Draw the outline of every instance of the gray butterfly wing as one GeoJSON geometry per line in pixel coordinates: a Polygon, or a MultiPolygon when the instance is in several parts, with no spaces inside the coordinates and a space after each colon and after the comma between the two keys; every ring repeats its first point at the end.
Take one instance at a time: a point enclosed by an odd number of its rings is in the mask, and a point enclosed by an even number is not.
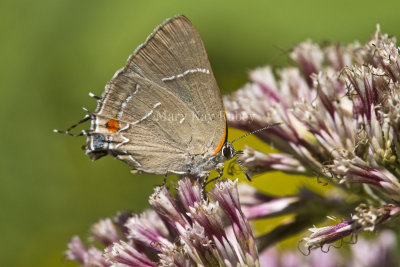
{"type": "Polygon", "coordinates": [[[94,159],[109,153],[140,171],[157,174],[176,173],[182,173],[186,172],[187,151],[200,152],[195,150],[198,143],[206,137],[200,133],[206,133],[206,128],[192,119],[192,112],[182,100],[171,92],[151,81],[131,73],[120,73],[107,84],[105,93],[96,110],[93,114],[91,132],[88,137],[88,154],[94,159]],[[201,134],[192,135],[193,131],[201,134]]]}
{"type": "Polygon", "coordinates": [[[197,31],[188,19],[183,16],[178,16],[168,20],[158,27],[149,37],[144,44],[139,47],[129,59],[127,65],[116,73],[108,84],[96,110],[92,116],[92,125],[88,138],[87,152],[94,160],[109,153],[140,171],[157,174],[176,173],[185,173],[187,169],[187,164],[194,155],[202,155],[206,158],[219,152],[226,139],[226,123],[225,114],[220,93],[211,69],[203,43],[197,31]]]}
{"type": "Polygon", "coordinates": [[[205,138],[196,144],[198,147],[194,150],[210,155],[218,153],[226,139],[226,122],[225,113],[222,100],[219,89],[214,77],[203,42],[198,32],[189,20],[184,16],[180,15],[166,21],[155,30],[148,38],[145,43],[138,47],[134,53],[129,59],[127,65],[123,68],[122,72],[136,74],[151,81],[168,90],[174,95],[183,101],[193,113],[198,122],[206,127],[205,132],[192,132],[193,137],[199,135],[205,138]]]}

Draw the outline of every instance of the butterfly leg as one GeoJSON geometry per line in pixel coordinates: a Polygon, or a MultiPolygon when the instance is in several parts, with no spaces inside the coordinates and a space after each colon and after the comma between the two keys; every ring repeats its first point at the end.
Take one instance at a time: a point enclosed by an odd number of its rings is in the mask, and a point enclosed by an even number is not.
{"type": "Polygon", "coordinates": [[[216,180],[218,180],[219,181],[223,174],[224,168],[224,163],[218,163],[216,167],[215,166],[215,170],[220,174],[216,177],[211,179],[212,180],[207,181],[205,185],[206,185],[215,181],[216,180]]]}
{"type": "Polygon", "coordinates": [[[208,178],[210,174],[210,171],[204,171],[203,173],[199,175],[199,177],[201,180],[202,195],[205,200],[207,199],[205,187],[206,187],[208,178]]]}
{"type": "Polygon", "coordinates": [[[219,173],[219,176],[217,178],[218,180],[222,177],[224,169],[224,163],[218,163],[216,167],[215,166],[215,170],[219,173]]]}
{"type": "Polygon", "coordinates": [[[166,186],[167,178],[167,174],[165,174],[164,177],[162,187],[166,186]]]}
{"type": "MultiPolygon", "coordinates": [[[[252,182],[252,179],[251,179],[243,165],[243,164],[239,157],[236,157],[235,159],[236,161],[239,165],[246,177],[249,182],[252,182]]],[[[237,150],[236,155],[244,154],[244,151],[240,151],[242,150],[238,151],[237,150]]]]}

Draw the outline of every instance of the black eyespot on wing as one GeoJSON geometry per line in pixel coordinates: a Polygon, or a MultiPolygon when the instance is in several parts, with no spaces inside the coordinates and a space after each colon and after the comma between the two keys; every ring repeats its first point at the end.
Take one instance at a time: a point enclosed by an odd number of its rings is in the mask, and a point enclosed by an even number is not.
{"type": "Polygon", "coordinates": [[[99,134],[93,134],[89,136],[88,137],[88,144],[81,148],[86,149],[87,156],[88,155],[92,160],[96,160],[102,157],[107,155],[110,151],[107,151],[108,143],[106,139],[103,135],[99,134]]]}
{"type": "Polygon", "coordinates": [[[94,134],[90,137],[92,137],[92,145],[94,150],[101,149],[103,149],[105,146],[106,140],[104,136],[99,134],[94,134]]]}

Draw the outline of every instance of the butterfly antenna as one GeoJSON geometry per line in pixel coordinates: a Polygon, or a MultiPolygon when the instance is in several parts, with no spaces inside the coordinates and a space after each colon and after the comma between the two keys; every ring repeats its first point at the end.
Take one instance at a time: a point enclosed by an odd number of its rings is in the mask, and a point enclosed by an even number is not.
{"type": "MultiPolygon", "coordinates": [[[[237,138],[230,143],[233,143],[240,139],[256,133],[263,131],[267,129],[272,128],[276,126],[282,125],[284,123],[282,122],[277,122],[279,123],[274,123],[267,126],[254,131],[246,134],[242,136],[237,138]]],[[[237,157],[235,159],[237,163],[238,163],[242,170],[248,180],[248,181],[252,182],[252,181],[245,168],[241,160],[237,157]]],[[[237,154],[241,154],[241,150],[240,152],[239,150],[237,154]]]]}
{"type": "Polygon", "coordinates": [[[87,135],[86,131],[83,131],[79,134],[74,134],[70,132],[71,130],[75,128],[79,125],[89,120],[90,120],[91,116],[89,115],[85,115],[85,117],[77,123],[68,128],[66,131],[58,130],[59,129],[54,129],[53,132],[58,133],[64,134],[75,137],[86,135],[87,135]]]}
{"type": "Polygon", "coordinates": [[[269,129],[283,124],[285,123],[281,122],[277,122],[279,123],[274,123],[262,128],[256,130],[252,132],[246,134],[242,136],[237,138],[230,143],[232,143],[236,142],[238,140],[253,134],[269,129]]]}

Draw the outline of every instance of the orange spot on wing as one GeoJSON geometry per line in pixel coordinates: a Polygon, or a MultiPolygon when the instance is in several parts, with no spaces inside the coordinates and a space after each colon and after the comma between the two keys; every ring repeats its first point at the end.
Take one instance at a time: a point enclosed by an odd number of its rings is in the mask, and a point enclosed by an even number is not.
{"type": "Polygon", "coordinates": [[[118,131],[120,129],[119,125],[117,121],[113,119],[112,119],[107,122],[106,127],[109,131],[114,133],[118,131]]]}

